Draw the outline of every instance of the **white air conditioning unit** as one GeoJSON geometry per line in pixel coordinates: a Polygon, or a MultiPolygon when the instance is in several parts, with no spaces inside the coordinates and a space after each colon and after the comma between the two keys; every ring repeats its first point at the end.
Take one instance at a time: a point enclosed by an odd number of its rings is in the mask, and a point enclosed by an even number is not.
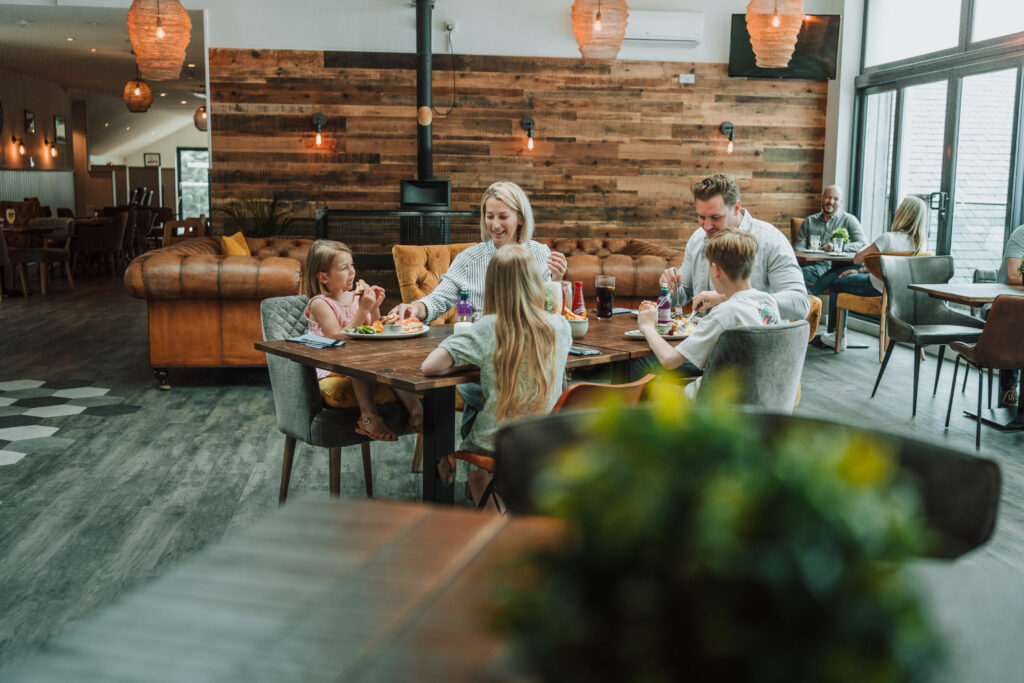
{"type": "Polygon", "coordinates": [[[704,13],[692,11],[655,11],[630,9],[624,39],[635,45],[650,44],[672,45],[680,47],[695,47],[701,44],[704,30],[704,13]]]}

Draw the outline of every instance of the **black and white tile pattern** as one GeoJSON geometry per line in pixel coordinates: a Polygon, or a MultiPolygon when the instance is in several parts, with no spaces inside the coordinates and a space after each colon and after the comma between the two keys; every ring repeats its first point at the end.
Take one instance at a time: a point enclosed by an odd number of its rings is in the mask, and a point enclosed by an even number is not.
{"type": "Polygon", "coordinates": [[[63,450],[72,444],[74,440],[55,436],[61,427],[46,423],[57,418],[75,415],[89,415],[99,417],[107,417],[132,413],[138,411],[138,406],[123,405],[122,398],[108,395],[109,389],[92,385],[93,381],[76,379],[48,381],[28,379],[0,382],[0,466],[15,464],[30,453],[63,450]]]}

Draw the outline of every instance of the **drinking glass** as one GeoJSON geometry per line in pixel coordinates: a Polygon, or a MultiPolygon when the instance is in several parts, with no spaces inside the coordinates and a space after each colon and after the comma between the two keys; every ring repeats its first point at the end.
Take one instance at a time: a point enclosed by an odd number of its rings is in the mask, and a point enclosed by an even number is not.
{"type": "Polygon", "coordinates": [[[598,275],[595,280],[595,284],[597,299],[597,319],[609,320],[612,316],[614,298],[615,282],[614,276],[606,275],[598,275]]]}
{"type": "Polygon", "coordinates": [[[13,225],[16,218],[16,211],[12,208],[7,208],[5,216],[8,224],[13,225]]]}
{"type": "Polygon", "coordinates": [[[821,237],[817,235],[810,235],[808,239],[809,239],[809,249],[813,251],[819,249],[821,244],[821,237]]]}

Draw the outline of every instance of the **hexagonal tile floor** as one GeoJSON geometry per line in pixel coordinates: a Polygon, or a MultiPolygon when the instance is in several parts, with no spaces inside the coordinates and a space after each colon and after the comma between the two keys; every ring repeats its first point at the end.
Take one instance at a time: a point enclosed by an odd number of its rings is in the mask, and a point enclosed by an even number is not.
{"type": "Polygon", "coordinates": [[[15,464],[27,455],[66,449],[75,441],[55,435],[60,429],[59,425],[46,424],[47,420],[81,414],[101,418],[129,414],[137,411],[140,407],[123,404],[123,398],[109,395],[109,389],[95,386],[91,380],[72,379],[49,381],[30,379],[0,381],[0,466],[15,464]]]}

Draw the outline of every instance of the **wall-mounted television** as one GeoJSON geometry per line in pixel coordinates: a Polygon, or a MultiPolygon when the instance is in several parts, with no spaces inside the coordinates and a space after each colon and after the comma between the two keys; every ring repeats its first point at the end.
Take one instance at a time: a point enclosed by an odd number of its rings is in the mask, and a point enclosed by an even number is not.
{"type": "Polygon", "coordinates": [[[729,76],[760,78],[826,80],[835,79],[840,31],[841,15],[806,15],[798,37],[793,57],[786,68],[773,69],[757,67],[744,14],[733,14],[731,28],[729,76]]]}

